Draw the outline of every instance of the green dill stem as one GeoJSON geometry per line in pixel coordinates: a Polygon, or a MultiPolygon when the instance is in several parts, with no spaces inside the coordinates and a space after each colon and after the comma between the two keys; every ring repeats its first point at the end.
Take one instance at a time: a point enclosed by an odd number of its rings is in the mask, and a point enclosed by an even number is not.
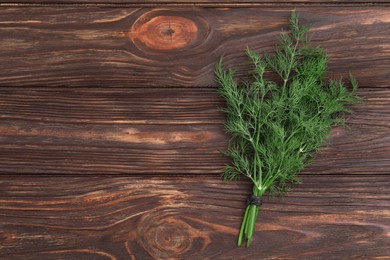
{"type": "Polygon", "coordinates": [[[247,247],[249,247],[252,241],[253,233],[256,222],[255,219],[257,208],[258,207],[254,205],[250,205],[251,209],[249,217],[250,217],[249,222],[249,224],[248,229],[249,227],[248,234],[246,244],[247,247]]]}
{"type": "Polygon", "coordinates": [[[247,246],[248,248],[250,244],[253,236],[255,221],[256,211],[258,210],[257,206],[253,205],[248,206],[250,207],[249,215],[249,219],[247,223],[247,229],[246,227],[247,235],[247,246]]]}
{"type": "MultiPolygon", "coordinates": [[[[251,243],[255,227],[257,220],[259,210],[259,206],[255,205],[250,205],[250,206],[252,209],[252,211],[250,215],[250,223],[248,232],[247,243],[247,247],[249,247],[251,243]]],[[[256,185],[253,188],[253,195],[258,196],[260,196],[260,190],[258,189],[256,185]]]]}
{"type": "MultiPolygon", "coordinates": [[[[258,178],[257,176],[255,185],[257,185],[257,187],[261,187],[262,185],[262,168],[261,162],[259,156],[257,147],[254,147],[254,152],[255,150],[254,157],[255,155],[254,160],[255,166],[254,168],[258,167],[259,169],[258,174],[258,178]]],[[[256,121],[256,125],[255,130],[256,128],[256,134],[255,143],[258,145],[260,141],[260,124],[262,124],[258,121],[256,121]]],[[[258,119],[260,116],[261,106],[260,108],[257,117],[258,119]]]]}
{"type": "Polygon", "coordinates": [[[242,242],[242,238],[243,238],[244,231],[246,224],[248,214],[249,210],[249,207],[247,207],[245,212],[241,226],[239,235],[237,244],[239,245],[237,246],[241,246],[242,242]]]}
{"type": "Polygon", "coordinates": [[[288,81],[291,73],[293,62],[295,57],[299,42],[300,42],[300,38],[298,37],[297,36],[295,44],[292,50],[291,55],[290,61],[285,77],[283,77],[283,81],[284,80],[282,89],[283,93],[286,88],[287,84],[288,81]]]}
{"type": "MultiPolygon", "coordinates": [[[[241,246],[243,237],[244,235],[247,241],[247,247],[249,247],[251,243],[253,237],[254,231],[258,216],[259,212],[259,206],[255,205],[248,205],[245,212],[244,217],[242,222],[238,239],[238,246],[241,246]]],[[[253,195],[257,196],[261,196],[261,191],[256,187],[258,186],[254,185],[253,190],[253,195]]]]}

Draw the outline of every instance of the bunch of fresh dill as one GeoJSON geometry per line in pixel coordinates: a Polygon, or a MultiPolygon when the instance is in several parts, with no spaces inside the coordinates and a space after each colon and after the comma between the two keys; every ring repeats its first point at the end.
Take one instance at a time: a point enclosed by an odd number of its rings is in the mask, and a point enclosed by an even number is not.
{"type": "Polygon", "coordinates": [[[266,192],[283,194],[290,184],[298,181],[296,174],[308,164],[316,151],[324,141],[332,126],[343,123],[343,113],[348,111],[346,105],[360,100],[355,94],[357,87],[357,81],[350,75],[350,81],[353,87],[352,91],[347,90],[341,80],[325,82],[324,75],[327,65],[327,56],[322,48],[310,46],[307,34],[309,27],[299,25],[297,14],[293,11],[290,18],[290,32],[281,32],[279,39],[279,43],[273,55],[268,54],[260,55],[255,51],[247,49],[246,53],[255,67],[251,75],[253,81],[237,83],[232,69],[226,70],[222,69],[222,58],[217,65],[215,73],[219,88],[219,93],[226,101],[226,106],[223,110],[227,115],[225,126],[226,131],[232,136],[225,154],[231,158],[232,163],[224,168],[223,179],[228,180],[238,179],[242,175],[248,177],[253,183],[253,192],[248,199],[248,203],[239,233],[238,246],[242,244],[244,235],[249,246],[251,242],[262,196],[266,192]],[[264,77],[267,70],[277,74],[280,79],[275,81],[268,80],[264,77]]]}

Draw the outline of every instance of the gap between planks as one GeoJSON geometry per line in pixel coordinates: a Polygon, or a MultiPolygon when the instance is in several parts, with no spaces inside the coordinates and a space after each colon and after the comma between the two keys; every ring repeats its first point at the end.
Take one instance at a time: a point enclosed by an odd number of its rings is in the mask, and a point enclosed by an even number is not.
{"type": "Polygon", "coordinates": [[[22,3],[8,2],[4,2],[0,3],[0,7],[114,7],[121,8],[125,7],[138,8],[149,8],[168,7],[185,8],[194,7],[217,8],[256,8],[260,7],[267,8],[299,7],[375,7],[390,7],[390,3],[386,2],[326,2],[322,3],[316,2],[284,2],[280,3],[270,2],[262,2],[254,3],[249,2],[233,3],[211,2],[198,2],[176,3],[169,2],[151,3],[121,3],[117,2],[107,3],[102,3],[98,2],[92,3],[76,2],[63,3],[43,2],[38,3],[20,2],[22,3]]]}

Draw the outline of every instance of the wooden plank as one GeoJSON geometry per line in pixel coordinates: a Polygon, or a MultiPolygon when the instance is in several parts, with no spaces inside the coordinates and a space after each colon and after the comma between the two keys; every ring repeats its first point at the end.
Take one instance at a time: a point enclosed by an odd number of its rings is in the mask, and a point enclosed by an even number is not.
{"type": "Polygon", "coordinates": [[[210,89],[195,91],[172,89],[98,89],[59,89],[53,90],[39,89],[35,90],[25,89],[1,88],[0,93],[0,109],[1,113],[0,130],[0,173],[91,174],[153,174],[157,173],[176,174],[184,172],[188,174],[208,171],[217,172],[224,161],[218,150],[224,142],[226,138],[222,130],[223,116],[218,110],[218,106],[222,104],[215,91],[210,89]],[[220,162],[214,166],[210,165],[209,157],[220,162]]]}
{"type": "Polygon", "coordinates": [[[388,4],[388,0],[351,0],[347,1],[343,0],[273,0],[248,0],[244,1],[224,0],[200,0],[196,1],[192,0],[172,0],[168,2],[163,0],[89,0],[17,0],[2,0],[1,3],[5,5],[17,4],[24,5],[31,4],[40,6],[45,5],[55,5],[78,4],[97,5],[102,4],[107,5],[109,4],[116,5],[143,6],[186,6],[217,7],[223,6],[232,7],[270,6],[278,6],[283,5],[287,6],[306,5],[335,5],[354,6],[374,4],[377,5],[384,4],[384,5],[388,4]]]}
{"type": "MultiPolygon", "coordinates": [[[[184,87],[215,86],[213,75],[214,65],[222,54],[228,65],[240,66],[236,75],[241,76],[249,69],[243,52],[247,45],[262,52],[273,49],[276,37],[282,28],[288,29],[287,20],[290,14],[291,7],[283,8],[175,8],[138,9],[136,8],[54,7],[17,8],[1,7],[0,27],[0,86],[101,86],[132,87],[141,85],[145,87],[179,86],[184,87]]],[[[390,79],[390,13],[387,7],[358,7],[354,8],[332,7],[303,7],[298,9],[302,23],[312,24],[313,41],[326,49],[330,54],[329,74],[337,78],[351,72],[359,78],[362,85],[370,87],[388,87],[390,79]]]]}
{"type": "Polygon", "coordinates": [[[244,210],[246,197],[251,188],[248,182],[223,183],[217,176],[205,178],[92,178],[46,177],[0,178],[0,223],[1,259],[179,259],[289,259],[293,258],[306,259],[384,259],[389,257],[390,205],[390,176],[342,176],[319,175],[303,177],[304,183],[298,186],[284,199],[266,199],[261,209],[252,245],[249,249],[236,247],[236,238],[244,210]]]}
{"type": "MultiPolygon", "coordinates": [[[[110,175],[123,174],[137,175],[144,174],[167,174],[171,175],[192,174],[218,174],[228,160],[219,153],[227,146],[228,136],[223,132],[224,114],[217,108],[223,106],[223,102],[218,96],[215,89],[147,89],[143,88],[131,89],[95,89],[64,88],[60,89],[0,88],[0,174],[106,174],[110,175]]],[[[327,147],[322,149],[316,161],[306,172],[362,174],[380,173],[387,174],[390,167],[390,106],[390,89],[372,89],[362,89],[358,92],[364,99],[363,103],[354,107],[354,113],[348,120],[349,128],[337,127],[331,131],[327,147]]]]}

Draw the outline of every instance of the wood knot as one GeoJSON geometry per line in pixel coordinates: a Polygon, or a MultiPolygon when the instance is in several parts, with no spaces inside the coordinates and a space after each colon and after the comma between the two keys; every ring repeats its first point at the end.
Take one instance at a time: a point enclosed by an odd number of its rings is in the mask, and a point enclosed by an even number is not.
{"type": "Polygon", "coordinates": [[[171,28],[168,28],[165,32],[166,35],[170,36],[174,33],[176,32],[171,28]]]}
{"type": "Polygon", "coordinates": [[[170,14],[168,15],[158,14],[151,12],[143,15],[135,21],[129,33],[130,40],[135,44],[138,49],[145,49],[143,48],[166,51],[169,50],[174,50],[192,46],[199,38],[199,31],[204,28],[199,28],[199,21],[194,20],[183,16],[170,14]]]}
{"type": "MultiPolygon", "coordinates": [[[[175,257],[191,254],[191,252],[199,252],[204,250],[211,242],[209,235],[205,232],[201,232],[192,226],[190,220],[184,219],[177,215],[164,214],[164,211],[150,214],[142,219],[142,222],[130,237],[137,240],[137,244],[150,254],[153,258],[162,259],[168,259],[175,257]]],[[[130,243],[129,247],[138,248],[132,243],[130,243]]]]}

